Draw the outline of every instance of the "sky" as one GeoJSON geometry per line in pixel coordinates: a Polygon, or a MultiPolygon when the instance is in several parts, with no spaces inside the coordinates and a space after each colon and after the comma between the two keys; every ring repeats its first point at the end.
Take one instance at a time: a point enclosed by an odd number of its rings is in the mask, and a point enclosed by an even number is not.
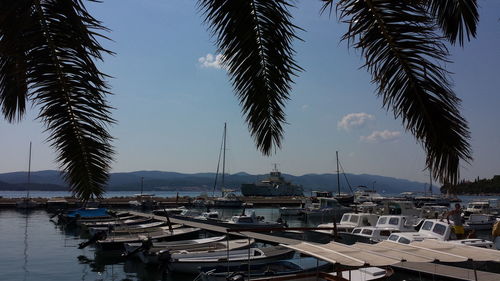
{"type": "MultiPolygon", "coordinates": [[[[224,122],[228,125],[227,141],[226,172],[268,173],[276,162],[282,172],[297,175],[312,173],[333,173],[336,169],[335,151],[339,151],[340,162],[346,173],[373,174],[426,182],[430,176],[425,169],[425,154],[422,147],[392,114],[384,109],[366,70],[361,68],[363,62],[358,51],[349,48],[340,38],[347,28],[345,24],[339,23],[335,15],[320,14],[321,1],[297,1],[297,7],[291,9],[295,24],[303,28],[298,34],[304,41],[294,41],[297,62],[304,69],[295,80],[285,111],[287,120],[282,148],[270,157],[263,156],[256,148],[246,125],[226,72],[219,64],[220,56],[194,0],[141,0],[107,0],[102,3],[86,3],[90,12],[112,31],[106,35],[113,41],[102,41],[103,45],[116,53],[99,64],[101,71],[113,77],[108,81],[114,94],[108,98],[117,124],[110,127],[116,151],[112,172],[125,172],[141,170],[158,170],[188,173],[215,172],[224,122]]],[[[473,162],[461,164],[461,178],[488,178],[500,173],[500,127],[497,122],[500,118],[500,70],[500,0],[479,0],[480,21],[477,38],[465,44],[465,48],[449,46],[452,60],[446,67],[451,73],[455,92],[462,100],[461,109],[470,126],[473,162]]],[[[42,124],[36,120],[38,109],[32,107],[22,122],[11,124],[0,118],[0,173],[27,170],[29,141],[33,141],[32,170],[57,169],[56,155],[45,140],[48,136],[42,124]]]]}

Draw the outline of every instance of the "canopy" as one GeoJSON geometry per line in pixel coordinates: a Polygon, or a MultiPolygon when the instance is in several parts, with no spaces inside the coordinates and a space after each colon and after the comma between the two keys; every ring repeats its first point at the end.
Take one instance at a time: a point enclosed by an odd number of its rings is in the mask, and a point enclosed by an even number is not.
{"type": "Polygon", "coordinates": [[[421,242],[413,242],[409,244],[403,244],[387,240],[376,244],[357,243],[350,246],[335,242],[331,242],[327,244],[320,244],[304,242],[292,245],[282,245],[297,251],[335,264],[339,264],[347,266],[385,266],[392,265],[402,262],[431,262],[435,261],[448,262],[460,262],[469,260],[476,261],[500,261],[500,251],[476,247],[433,240],[428,240],[421,242]]]}

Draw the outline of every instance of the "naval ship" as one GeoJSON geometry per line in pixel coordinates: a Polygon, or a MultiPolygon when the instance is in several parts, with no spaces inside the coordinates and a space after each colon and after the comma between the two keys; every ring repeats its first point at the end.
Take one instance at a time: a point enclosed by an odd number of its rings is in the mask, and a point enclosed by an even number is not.
{"type": "Polygon", "coordinates": [[[242,184],[241,189],[241,193],[245,196],[303,196],[303,187],[299,185],[294,185],[289,182],[285,180],[275,166],[274,170],[270,171],[270,176],[266,179],[262,180],[261,182],[249,184],[242,184]]]}

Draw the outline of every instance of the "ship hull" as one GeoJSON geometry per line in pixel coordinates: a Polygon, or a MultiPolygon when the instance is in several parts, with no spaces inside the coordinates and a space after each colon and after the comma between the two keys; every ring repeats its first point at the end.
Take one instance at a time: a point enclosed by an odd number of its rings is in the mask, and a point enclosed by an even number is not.
{"type": "Polygon", "coordinates": [[[268,185],[248,184],[242,184],[241,189],[241,193],[245,196],[272,196],[270,197],[277,196],[303,196],[303,189],[301,186],[291,185],[286,185],[272,186],[268,185]]]}

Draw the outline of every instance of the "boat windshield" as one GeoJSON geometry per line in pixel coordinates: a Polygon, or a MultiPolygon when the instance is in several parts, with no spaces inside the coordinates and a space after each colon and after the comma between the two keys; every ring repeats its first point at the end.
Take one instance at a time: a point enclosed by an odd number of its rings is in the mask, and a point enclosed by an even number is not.
{"type": "Polygon", "coordinates": [[[383,217],[379,218],[379,219],[377,223],[378,224],[385,224],[387,220],[387,218],[386,217],[383,217]]]}
{"type": "Polygon", "coordinates": [[[446,226],[445,226],[441,224],[436,224],[434,228],[433,227],[433,232],[437,234],[442,235],[444,234],[446,230],[446,226]]]}
{"type": "Polygon", "coordinates": [[[411,241],[408,239],[403,237],[402,236],[398,242],[405,244],[410,244],[411,241]]]}
{"type": "Polygon", "coordinates": [[[343,222],[345,222],[349,220],[350,216],[351,215],[344,214],[341,220],[343,222]]]}
{"type": "Polygon", "coordinates": [[[426,230],[428,231],[432,228],[433,222],[431,221],[426,221],[421,228],[422,230],[426,230]]]}
{"type": "Polygon", "coordinates": [[[373,231],[370,229],[364,229],[362,232],[362,234],[367,235],[372,235],[373,231]]]}
{"type": "Polygon", "coordinates": [[[399,223],[399,218],[393,217],[394,218],[390,218],[388,223],[391,225],[398,225],[399,223]]]}
{"type": "Polygon", "coordinates": [[[355,223],[357,223],[359,219],[359,216],[355,215],[352,215],[350,218],[350,222],[355,223]]]}

